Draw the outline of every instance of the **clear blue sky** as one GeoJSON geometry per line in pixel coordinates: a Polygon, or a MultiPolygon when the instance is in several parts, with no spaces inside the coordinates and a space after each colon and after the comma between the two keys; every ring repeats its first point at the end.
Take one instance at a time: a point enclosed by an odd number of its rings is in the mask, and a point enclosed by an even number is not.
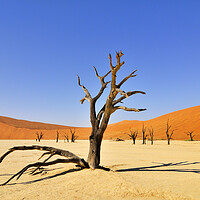
{"type": "MultiPolygon", "coordinates": [[[[123,104],[129,107],[147,108],[147,111],[139,113],[119,111],[112,116],[110,123],[118,122],[124,120],[147,120],[177,110],[198,105],[200,100],[200,0],[169,0],[165,1],[159,0],[126,0],[122,1],[114,0],[89,1],[83,0],[0,0],[0,115],[21,119],[76,126],[90,126],[89,117],[89,103],[80,104],[79,100],[84,97],[83,91],[77,84],[76,74],[80,75],[82,82],[94,96],[100,87],[99,81],[95,76],[92,66],[96,66],[100,74],[106,73],[109,69],[108,53],[112,54],[115,59],[115,50],[122,50],[124,54],[123,59],[126,63],[119,73],[118,80],[138,68],[138,76],[128,81],[123,87],[124,91],[135,90],[144,90],[147,95],[136,95],[127,99],[123,104]]],[[[98,106],[102,105],[106,97],[104,94],[104,99],[99,102],[98,106]]]]}

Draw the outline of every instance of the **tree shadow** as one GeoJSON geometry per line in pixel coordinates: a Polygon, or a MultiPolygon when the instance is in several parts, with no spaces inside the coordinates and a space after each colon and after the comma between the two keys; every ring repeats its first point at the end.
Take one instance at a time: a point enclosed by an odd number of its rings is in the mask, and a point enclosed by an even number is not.
{"type": "Polygon", "coordinates": [[[14,174],[0,174],[0,176],[12,176],[14,174]]]}
{"type": "Polygon", "coordinates": [[[20,184],[25,185],[30,184],[46,180],[53,179],[53,178],[68,174],[68,173],[77,172],[82,170],[85,168],[74,168],[76,169],[71,169],[61,172],[60,173],[45,177],[30,181],[23,182],[19,183],[9,183],[6,185],[15,185],[19,184],[22,185],[20,184]]]}
{"type": "MultiPolygon", "coordinates": [[[[84,169],[88,169],[89,168],[85,168],[77,167],[79,168],[75,168],[64,171],[53,175],[48,176],[41,178],[35,180],[29,181],[18,183],[9,183],[5,185],[11,185],[9,186],[16,185],[25,185],[34,183],[46,180],[55,178],[60,176],[65,175],[69,173],[76,172],[80,171],[84,169]]],[[[42,169],[42,172],[38,172],[34,174],[31,174],[31,169],[23,174],[29,174],[33,175],[32,176],[39,174],[43,175],[47,173],[49,171],[53,171],[57,169],[61,169],[59,168],[47,169],[43,168],[45,169],[42,169]],[[44,172],[46,173],[43,173],[44,172]]],[[[110,168],[105,167],[103,166],[99,166],[98,170],[99,169],[106,171],[110,171],[110,168]]],[[[10,175],[14,175],[12,174],[4,174],[4,176],[10,175]]]]}
{"type": "MultiPolygon", "coordinates": [[[[187,172],[200,174],[200,169],[156,169],[158,168],[176,166],[182,166],[191,165],[200,164],[200,162],[194,162],[182,161],[184,162],[170,163],[158,163],[157,165],[142,167],[131,168],[121,169],[116,170],[116,172],[124,172],[143,171],[150,171],[154,172],[157,171],[162,172],[160,171],[166,172],[170,171],[175,172],[187,172]]],[[[41,178],[35,180],[18,183],[11,183],[6,185],[12,185],[21,184],[23,185],[30,184],[42,181],[51,179],[68,174],[69,173],[77,172],[88,168],[80,168],[80,167],[78,168],[70,169],[59,173],[41,178]]],[[[101,169],[105,171],[113,171],[109,168],[107,168],[102,166],[98,168],[101,169]]],[[[57,168],[48,170],[46,171],[52,171],[60,168],[57,168]]],[[[0,176],[7,176],[11,174],[9,174],[3,174],[0,176]]]]}
{"type": "Polygon", "coordinates": [[[157,165],[142,167],[133,168],[121,169],[115,171],[119,172],[123,172],[140,171],[163,171],[168,172],[166,171],[180,172],[184,172],[199,173],[200,175],[200,169],[155,169],[157,168],[176,166],[180,166],[191,165],[200,164],[200,162],[194,162],[182,161],[184,162],[170,163],[162,163],[158,165],[157,165]]]}

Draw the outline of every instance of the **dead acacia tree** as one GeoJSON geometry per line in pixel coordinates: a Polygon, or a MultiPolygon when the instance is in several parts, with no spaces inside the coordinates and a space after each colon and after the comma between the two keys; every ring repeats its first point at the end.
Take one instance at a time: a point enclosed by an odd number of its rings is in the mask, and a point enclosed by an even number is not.
{"type": "Polygon", "coordinates": [[[40,132],[36,132],[36,138],[37,136],[36,141],[40,142],[40,141],[43,137],[44,136],[43,132],[38,133],[40,132]]]}
{"type": "Polygon", "coordinates": [[[131,140],[132,139],[133,140],[133,144],[135,144],[136,139],[138,135],[138,130],[134,130],[134,131],[130,129],[129,130],[130,134],[129,132],[128,134],[131,140]]]}
{"type": "Polygon", "coordinates": [[[113,66],[112,61],[111,54],[109,54],[110,71],[103,76],[99,76],[99,75],[95,67],[94,68],[97,77],[100,81],[101,87],[97,95],[93,98],[84,85],[81,84],[79,76],[78,76],[78,83],[85,93],[85,97],[79,101],[83,104],[85,100],[89,101],[90,105],[90,120],[92,128],[91,134],[89,138],[89,142],[90,144],[87,162],[69,151],[58,149],[52,147],[40,146],[25,146],[13,147],[0,158],[0,162],[9,154],[14,151],[19,150],[40,150],[47,151],[42,155],[50,155],[47,159],[42,162],[37,162],[33,164],[29,164],[20,171],[12,176],[10,179],[3,184],[4,185],[17,176],[18,179],[27,169],[33,167],[40,168],[38,167],[53,165],[59,163],[75,163],[83,168],[89,168],[94,169],[100,167],[100,153],[101,145],[104,133],[106,129],[111,115],[118,110],[121,110],[139,112],[147,109],[142,109],[130,108],[123,106],[117,105],[127,98],[135,94],[146,94],[142,91],[133,91],[125,92],[120,89],[125,82],[131,78],[136,76],[135,74],[136,70],[131,73],[117,84],[116,79],[116,75],[119,70],[124,64],[125,62],[121,62],[122,52],[116,52],[116,56],[117,62],[116,66],[113,66]],[[110,90],[109,94],[105,103],[99,111],[98,113],[96,110],[96,104],[97,100],[101,97],[104,91],[109,83],[111,83],[110,90]],[[58,155],[66,157],[66,159],[55,159],[57,160],[47,162],[53,155],[58,155]],[[105,82],[105,78],[111,73],[111,81],[105,82]],[[120,94],[120,97],[116,96],[120,94]]]}
{"type": "Polygon", "coordinates": [[[142,131],[143,143],[141,144],[146,144],[146,142],[148,135],[146,133],[146,126],[145,128],[144,123],[142,127],[142,131]]]}
{"type": "Polygon", "coordinates": [[[60,135],[58,130],[57,132],[56,130],[56,143],[58,143],[59,139],[59,135],[60,135]]]}
{"type": "Polygon", "coordinates": [[[77,140],[79,136],[77,135],[76,134],[76,130],[74,128],[73,130],[71,129],[70,128],[71,140],[72,143],[76,141],[74,140],[77,140]]]}
{"type": "Polygon", "coordinates": [[[68,134],[65,133],[63,134],[64,138],[64,143],[65,141],[66,139],[69,144],[69,138],[68,134]]]}
{"type": "Polygon", "coordinates": [[[191,141],[194,141],[194,136],[196,135],[193,135],[194,131],[188,131],[186,134],[189,136],[191,141]]]}
{"type": "Polygon", "coordinates": [[[154,134],[154,130],[153,127],[151,127],[148,129],[151,142],[151,145],[153,145],[154,134]]]}
{"type": "Polygon", "coordinates": [[[169,125],[169,118],[167,121],[166,133],[168,144],[169,146],[170,144],[170,140],[173,139],[172,136],[174,132],[174,131],[173,129],[170,133],[171,125],[169,125]]]}

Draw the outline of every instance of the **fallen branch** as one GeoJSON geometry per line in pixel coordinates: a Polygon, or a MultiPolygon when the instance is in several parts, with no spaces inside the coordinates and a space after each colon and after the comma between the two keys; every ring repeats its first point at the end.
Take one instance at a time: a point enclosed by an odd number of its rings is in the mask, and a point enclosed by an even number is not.
{"type": "Polygon", "coordinates": [[[35,145],[31,146],[17,146],[12,148],[0,157],[0,164],[4,159],[5,157],[11,153],[17,150],[35,150],[48,151],[44,153],[43,153],[41,157],[39,159],[45,155],[50,154],[50,156],[42,162],[38,162],[31,164],[28,165],[21,170],[17,173],[12,176],[9,180],[2,184],[1,184],[2,186],[5,185],[17,176],[17,181],[26,170],[33,167],[35,167],[37,168],[33,170],[32,174],[37,170],[41,168],[39,167],[53,165],[59,163],[74,163],[83,168],[89,168],[88,163],[83,159],[70,152],[65,150],[59,149],[53,147],[41,146],[35,145]],[[67,159],[57,159],[53,161],[47,162],[52,156],[57,155],[58,155],[63,156],[69,158],[67,159]]]}

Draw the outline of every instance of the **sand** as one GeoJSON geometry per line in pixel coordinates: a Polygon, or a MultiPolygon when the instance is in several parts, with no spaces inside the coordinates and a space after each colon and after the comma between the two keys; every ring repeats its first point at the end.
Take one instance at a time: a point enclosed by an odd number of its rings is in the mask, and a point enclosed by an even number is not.
{"type": "MultiPolygon", "coordinates": [[[[132,141],[118,142],[108,141],[103,141],[102,148],[102,153],[101,164],[112,169],[112,171],[96,170],[85,169],[81,170],[77,168],[72,164],[58,164],[47,168],[43,174],[38,174],[33,176],[28,173],[24,174],[19,180],[14,179],[8,185],[0,187],[0,199],[5,200],[48,200],[52,199],[67,200],[94,200],[119,200],[123,199],[130,200],[162,200],[166,199],[173,200],[200,200],[200,159],[199,155],[200,149],[200,141],[172,141],[172,145],[168,146],[166,141],[157,140],[153,146],[149,143],[146,145],[141,145],[142,142],[137,140],[136,145],[132,145],[132,141]]],[[[36,162],[42,153],[39,151],[19,151],[11,154],[0,164],[0,183],[4,182],[12,175],[30,163],[36,162]]],[[[87,158],[88,146],[88,141],[79,140],[75,143],[68,143],[43,140],[39,145],[48,145],[69,150],[83,158],[87,158]]],[[[26,145],[39,144],[32,140],[0,140],[0,154],[2,155],[8,148],[19,145],[26,145]]]]}

